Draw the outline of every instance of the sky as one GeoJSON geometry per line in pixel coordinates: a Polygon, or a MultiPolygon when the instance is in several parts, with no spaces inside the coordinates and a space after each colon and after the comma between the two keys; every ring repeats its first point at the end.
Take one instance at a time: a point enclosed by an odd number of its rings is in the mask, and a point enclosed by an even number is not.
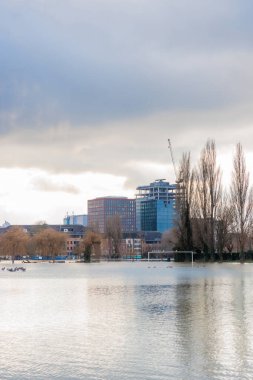
{"type": "Polygon", "coordinates": [[[194,166],[207,139],[215,139],[225,184],[229,182],[235,145],[241,141],[246,157],[247,166],[253,177],[253,25],[252,20],[253,4],[251,0],[0,0],[0,225],[6,220],[12,224],[34,223],[43,220],[49,223],[61,223],[66,213],[87,213],[87,200],[100,196],[117,195],[134,197],[136,187],[162,177],[174,183],[175,178],[167,140],[171,139],[175,163],[179,163],[182,153],[190,151],[194,166]]]}

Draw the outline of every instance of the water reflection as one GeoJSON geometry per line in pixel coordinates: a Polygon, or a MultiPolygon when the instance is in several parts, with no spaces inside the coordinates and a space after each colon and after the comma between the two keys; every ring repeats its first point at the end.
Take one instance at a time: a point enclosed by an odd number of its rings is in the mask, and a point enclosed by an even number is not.
{"type": "Polygon", "coordinates": [[[194,372],[191,374],[196,378],[201,378],[205,372],[207,377],[220,379],[227,378],[232,379],[252,377],[252,367],[248,367],[247,357],[249,350],[248,340],[249,326],[246,327],[245,318],[246,313],[244,300],[245,296],[245,282],[233,277],[223,278],[215,278],[204,278],[200,281],[198,287],[194,287],[190,286],[182,291],[182,286],[177,286],[177,312],[176,325],[180,341],[179,345],[181,349],[177,358],[183,368],[185,362],[194,366],[194,372]]]}
{"type": "Polygon", "coordinates": [[[253,266],[213,265],[198,268],[189,266],[175,265],[171,268],[162,263],[151,268],[144,263],[106,264],[94,265],[46,266],[37,264],[29,267],[25,275],[5,274],[0,277],[0,302],[1,314],[0,335],[0,379],[88,379],[100,380],[133,379],[137,380],[194,379],[253,379],[253,339],[251,326],[253,322],[253,304],[251,294],[253,283],[253,266]]]}

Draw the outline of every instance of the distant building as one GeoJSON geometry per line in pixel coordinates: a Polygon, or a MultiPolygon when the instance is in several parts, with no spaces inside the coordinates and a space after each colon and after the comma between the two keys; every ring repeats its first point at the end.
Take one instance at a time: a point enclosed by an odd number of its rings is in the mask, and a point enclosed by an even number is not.
{"type": "Polygon", "coordinates": [[[139,234],[139,235],[142,240],[144,244],[152,246],[150,245],[152,245],[156,246],[160,244],[161,244],[162,238],[162,233],[157,231],[144,231],[140,233],[139,234]]]}
{"type": "Polygon", "coordinates": [[[47,225],[43,226],[39,225],[14,225],[10,226],[10,225],[4,228],[0,228],[0,236],[9,230],[10,228],[14,227],[18,227],[22,229],[23,229],[23,231],[32,236],[39,232],[41,229],[45,228],[49,228],[54,230],[58,232],[62,232],[66,234],[66,245],[64,254],[69,255],[73,255],[75,251],[75,247],[80,243],[80,241],[83,237],[87,229],[87,228],[82,225],[47,225]]]}
{"type": "Polygon", "coordinates": [[[113,215],[117,215],[120,217],[122,232],[135,232],[136,228],[136,216],[135,199],[129,199],[125,197],[103,197],[90,200],[88,200],[88,226],[94,227],[101,233],[106,233],[106,227],[107,219],[113,215]]]}
{"type": "Polygon", "coordinates": [[[69,225],[49,226],[61,232],[62,232],[66,233],[67,237],[66,246],[66,254],[69,255],[73,255],[75,252],[75,248],[78,246],[86,231],[86,227],[80,224],[71,224],[69,225]]]}
{"type": "Polygon", "coordinates": [[[127,239],[122,239],[122,244],[121,242],[122,248],[122,256],[128,257],[130,256],[134,256],[141,255],[142,251],[142,240],[139,238],[134,238],[136,239],[130,238],[125,238],[127,239]]]}
{"type": "Polygon", "coordinates": [[[67,214],[64,219],[63,222],[64,225],[80,225],[87,226],[88,224],[88,216],[87,214],[79,215],[73,215],[75,214],[69,215],[67,214]]]}
{"type": "Polygon", "coordinates": [[[176,194],[177,184],[171,184],[162,179],[159,179],[149,185],[137,187],[136,202],[136,225],[137,231],[157,231],[162,233],[174,227],[176,212],[175,201],[176,203],[176,194]]]}
{"type": "Polygon", "coordinates": [[[0,228],[5,228],[11,226],[11,224],[7,221],[5,219],[5,221],[0,228]]]}

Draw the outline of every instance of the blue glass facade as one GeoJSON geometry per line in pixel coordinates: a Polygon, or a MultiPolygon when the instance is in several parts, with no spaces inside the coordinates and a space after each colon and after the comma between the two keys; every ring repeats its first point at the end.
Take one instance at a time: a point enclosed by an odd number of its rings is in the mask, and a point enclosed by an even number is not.
{"type": "Polygon", "coordinates": [[[156,231],[157,229],[157,201],[155,200],[143,200],[141,203],[141,230],[144,231],[156,231]]]}
{"type": "Polygon", "coordinates": [[[175,200],[176,202],[176,185],[172,185],[168,182],[164,182],[164,180],[158,180],[147,186],[139,186],[137,189],[138,193],[136,195],[136,227],[137,231],[157,231],[162,233],[174,227],[176,215],[175,200]]]}
{"type": "Polygon", "coordinates": [[[175,219],[176,215],[175,210],[175,202],[171,201],[167,203],[161,200],[157,200],[156,202],[157,212],[157,226],[156,231],[163,232],[165,231],[173,228],[175,224],[175,219]]]}

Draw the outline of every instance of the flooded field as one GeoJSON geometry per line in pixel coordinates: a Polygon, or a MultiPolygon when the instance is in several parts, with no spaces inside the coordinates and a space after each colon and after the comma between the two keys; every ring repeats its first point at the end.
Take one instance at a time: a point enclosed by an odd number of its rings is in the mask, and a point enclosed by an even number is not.
{"type": "Polygon", "coordinates": [[[23,264],[27,271],[8,272],[0,270],[0,307],[1,313],[0,336],[0,379],[49,379],[122,380],[209,379],[253,379],[253,298],[252,294],[253,282],[253,264],[233,264],[187,265],[171,263],[132,263],[63,264],[51,264],[47,263],[23,264]]]}

